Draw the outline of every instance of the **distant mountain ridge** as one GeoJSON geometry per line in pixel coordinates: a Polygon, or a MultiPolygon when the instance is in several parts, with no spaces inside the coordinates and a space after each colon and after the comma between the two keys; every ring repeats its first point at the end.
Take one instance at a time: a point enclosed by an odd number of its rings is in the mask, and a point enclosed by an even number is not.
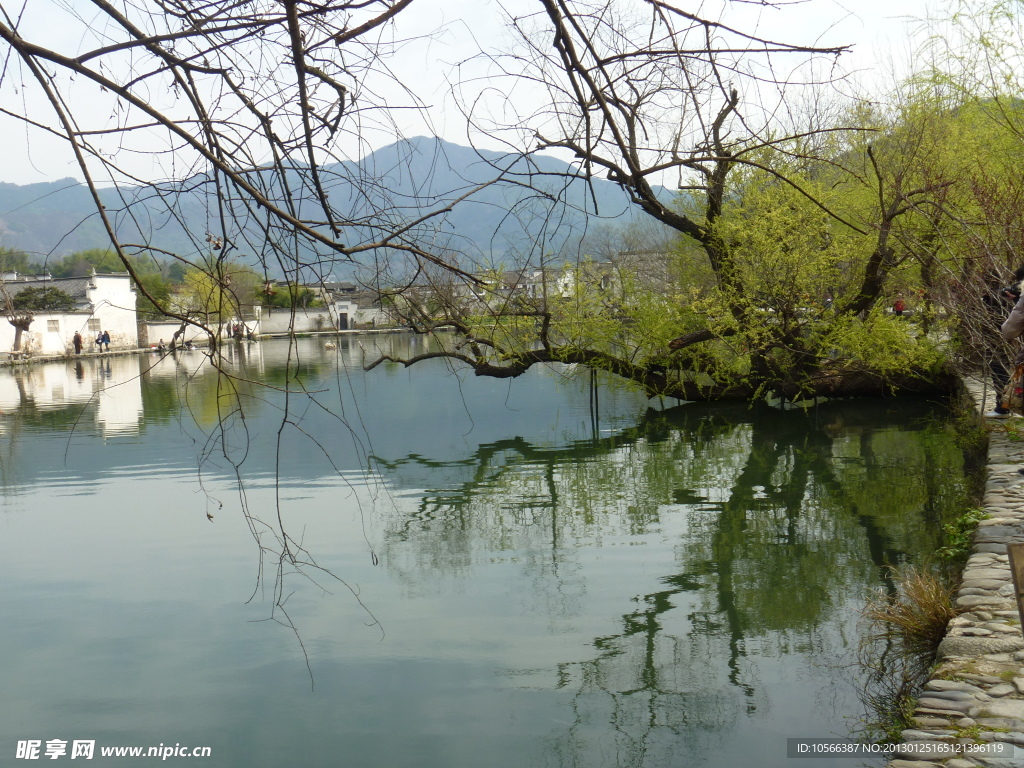
{"type": "MultiPolygon", "coordinates": [[[[571,166],[555,157],[537,155],[528,159],[465,147],[435,138],[416,137],[381,148],[357,163],[326,164],[322,169],[333,205],[357,219],[383,207],[389,210],[386,224],[392,228],[411,222],[430,210],[445,206],[496,176],[498,168],[506,171],[507,180],[480,190],[415,231],[434,250],[451,250],[476,256],[480,260],[521,261],[529,253],[557,251],[564,243],[580,237],[599,218],[604,222],[627,223],[637,214],[618,185],[603,179],[566,181],[571,166]],[[568,205],[554,205],[557,198],[568,205]]],[[[86,186],[70,178],[51,182],[23,185],[0,183],[0,246],[28,252],[39,260],[110,244],[86,186]]],[[[216,212],[201,193],[181,192],[177,210],[185,212],[187,229],[168,215],[160,200],[145,188],[105,188],[100,194],[108,211],[113,213],[119,236],[126,241],[141,242],[140,228],[145,228],[151,245],[192,259],[202,250],[216,212]],[[129,216],[122,200],[132,200],[129,216]]],[[[348,227],[347,241],[350,245],[373,237],[373,228],[348,227]]],[[[260,234],[254,227],[244,233],[251,243],[260,234]]],[[[199,185],[184,183],[183,190],[199,185]]]]}

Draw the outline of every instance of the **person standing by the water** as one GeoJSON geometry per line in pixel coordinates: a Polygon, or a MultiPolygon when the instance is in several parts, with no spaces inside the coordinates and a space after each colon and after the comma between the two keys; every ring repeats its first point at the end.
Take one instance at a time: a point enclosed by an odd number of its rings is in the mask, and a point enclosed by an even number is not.
{"type": "MultiPolygon", "coordinates": [[[[1000,271],[994,271],[988,276],[986,288],[982,295],[982,301],[985,307],[986,330],[1000,329],[1007,318],[1007,311],[1012,309],[1021,295],[1020,284],[1024,277],[1024,264],[1015,270],[1013,282],[1006,287],[1000,271]]],[[[1001,342],[995,343],[986,339],[986,354],[989,359],[989,369],[992,379],[996,401],[994,409],[984,415],[988,418],[1005,419],[1012,415],[1008,409],[1003,407],[1000,398],[1010,379],[1010,371],[1005,358],[1005,349],[1001,342]]]]}
{"type": "MultiPolygon", "coordinates": [[[[1004,340],[1008,342],[1018,338],[1024,331],[1024,294],[1018,297],[1009,315],[1003,323],[1001,327],[1001,334],[1004,340]]],[[[1024,363],[1024,350],[1018,352],[1014,364],[1016,366],[1024,363]]],[[[1018,474],[1024,474],[1024,467],[1018,469],[1018,474]]]]}
{"type": "Polygon", "coordinates": [[[893,306],[894,316],[903,317],[906,310],[906,304],[902,293],[898,293],[893,306]]]}
{"type": "Polygon", "coordinates": [[[102,341],[104,345],[105,349],[104,351],[109,351],[110,345],[110,335],[108,331],[104,330],[102,333],[102,341]]]}
{"type": "Polygon", "coordinates": [[[73,345],[76,356],[77,355],[81,354],[82,349],[83,345],[83,339],[80,332],[76,331],[73,337],[73,345]]]}

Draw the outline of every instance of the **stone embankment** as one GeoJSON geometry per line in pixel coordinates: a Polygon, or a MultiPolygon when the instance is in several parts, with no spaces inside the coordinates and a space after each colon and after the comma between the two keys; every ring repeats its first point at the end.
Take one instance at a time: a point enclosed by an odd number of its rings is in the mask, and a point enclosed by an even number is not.
{"type": "MultiPolygon", "coordinates": [[[[26,366],[35,363],[44,363],[97,358],[101,359],[116,356],[135,355],[157,352],[152,346],[136,348],[113,348],[105,352],[93,352],[91,343],[78,355],[70,354],[40,354],[28,356],[0,352],[0,368],[7,367],[26,366]]],[[[300,334],[279,333],[275,334],[260,334],[256,340],[297,338],[342,337],[353,335],[376,335],[400,333],[407,333],[407,328],[377,328],[339,331],[335,330],[320,332],[304,332],[300,334]]],[[[207,343],[199,338],[196,342],[196,350],[206,350],[207,343]]],[[[222,343],[230,343],[233,339],[227,339],[222,343]]]]}
{"type": "MultiPolygon", "coordinates": [[[[1016,471],[1024,465],[1024,418],[997,422],[990,436],[986,489],[982,507],[989,517],[979,523],[955,604],[965,612],[951,621],[938,651],[937,665],[917,703],[913,728],[902,732],[904,743],[889,764],[891,768],[971,768],[978,765],[988,768],[1024,767],[1024,645],[1007,553],[1007,543],[1024,543],[1024,477],[1016,471]],[[999,742],[1015,745],[1008,756],[967,755],[974,743],[999,742]],[[963,745],[964,753],[953,756],[940,754],[940,742],[963,745]]],[[[992,389],[971,381],[966,384],[982,413],[992,409],[992,389]]]]}

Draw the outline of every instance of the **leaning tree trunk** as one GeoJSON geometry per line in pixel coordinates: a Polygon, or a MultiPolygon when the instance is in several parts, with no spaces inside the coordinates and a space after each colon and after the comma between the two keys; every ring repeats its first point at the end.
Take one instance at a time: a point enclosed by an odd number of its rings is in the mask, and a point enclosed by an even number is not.
{"type": "Polygon", "coordinates": [[[170,350],[174,352],[177,348],[177,342],[179,339],[184,337],[187,327],[187,323],[183,321],[177,331],[173,335],[170,344],[170,350]]]}
{"type": "Polygon", "coordinates": [[[27,332],[34,319],[33,313],[17,313],[6,316],[10,323],[15,329],[15,336],[13,344],[12,351],[16,352],[21,351],[21,347],[23,334],[27,332]]]}

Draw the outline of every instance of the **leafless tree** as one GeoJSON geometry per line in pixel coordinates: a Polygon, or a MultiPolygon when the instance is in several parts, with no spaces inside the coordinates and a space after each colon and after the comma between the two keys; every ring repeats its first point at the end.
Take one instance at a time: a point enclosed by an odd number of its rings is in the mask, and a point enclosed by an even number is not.
{"type": "MultiPolygon", "coordinates": [[[[210,320],[150,296],[134,270],[131,257],[143,253],[175,259],[221,285],[223,266],[240,260],[263,273],[297,282],[324,279],[337,263],[367,264],[401,258],[415,265],[442,261],[421,244],[423,233],[439,213],[419,200],[399,199],[354,162],[366,149],[372,131],[401,135],[393,118],[400,110],[424,107],[418,96],[403,87],[390,68],[403,43],[392,25],[412,0],[119,0],[7,2],[0,2],[0,37],[4,51],[0,80],[0,113],[22,122],[31,136],[58,138],[69,148],[95,204],[96,216],[141,293],[168,316],[205,330],[213,343],[218,335],[210,320]],[[182,229],[194,247],[188,253],[160,247],[164,229],[182,229]]],[[[283,576],[296,570],[310,574],[315,564],[306,549],[269,515],[245,510],[263,557],[276,558],[275,615],[291,626],[284,604],[283,576]]],[[[245,415],[226,412],[204,455],[219,451],[236,469],[245,456],[231,449],[223,433],[245,415]]]]}
{"type": "MultiPolygon", "coordinates": [[[[188,234],[194,250],[163,254],[218,280],[222,266],[236,259],[296,283],[323,281],[339,263],[366,269],[418,331],[454,324],[464,338],[442,354],[467,362],[480,375],[512,376],[541,361],[582,362],[640,382],[651,392],[667,392],[669,379],[659,362],[586,349],[570,357],[551,332],[550,287],[542,260],[539,295],[518,295],[514,287],[480,277],[432,239],[433,223],[481,189],[470,183],[444,200],[403,197],[357,162],[374,132],[400,136],[395,115],[403,109],[424,109],[423,99],[398,79],[391,67],[404,42],[393,26],[412,0],[0,0],[0,36],[6,52],[0,75],[0,111],[40,135],[56,136],[70,148],[108,238],[133,277],[132,255],[160,254],[159,231],[176,226],[188,234]],[[473,301],[515,321],[515,337],[480,336],[472,324],[473,301]],[[105,196],[111,182],[118,184],[116,205],[105,196]]],[[[530,189],[549,212],[564,202],[559,193],[570,180],[610,179],[644,213],[700,244],[722,289],[739,293],[736,264],[714,229],[729,193],[727,177],[738,168],[757,168],[782,183],[797,184],[761,161],[762,155],[812,137],[778,133],[782,91],[806,71],[796,65],[810,57],[834,58],[845,50],[779,42],[694,13],[668,0],[529,0],[524,16],[507,0],[509,20],[521,43],[508,57],[484,50],[479,60],[494,67],[483,87],[468,81],[462,91],[470,129],[507,142],[511,159],[495,167],[491,179],[530,189]],[[575,163],[569,173],[548,178],[530,158],[545,150],[569,154],[575,163]],[[667,179],[677,191],[695,191],[704,205],[699,215],[688,214],[658,192],[667,179]]],[[[275,594],[283,612],[282,572],[316,563],[281,524],[272,528],[281,563],[275,594]]],[[[168,316],[217,334],[202,319],[146,296],[168,316]]],[[[702,396],[749,395],[751,389],[717,385],[701,389],[702,396]]],[[[677,349],[695,347],[716,333],[702,330],[678,340],[677,349]]],[[[688,398],[696,384],[678,379],[673,393],[688,398]]],[[[615,313],[617,299],[603,307],[615,313]]]]}
{"type": "MultiPolygon", "coordinates": [[[[609,180],[620,186],[634,207],[697,246],[707,264],[706,283],[731,301],[731,319],[716,326],[680,328],[659,353],[639,355],[628,330],[605,346],[580,347],[554,328],[550,291],[525,302],[504,304],[521,328],[532,322],[536,329],[532,345],[515,344],[521,339],[469,327],[454,313],[447,320],[472,343],[421,357],[452,356],[471,366],[478,375],[514,377],[538,362],[563,361],[601,368],[641,384],[649,394],[665,394],[686,399],[746,398],[768,389],[825,394],[877,391],[892,383],[862,371],[841,381],[830,375],[809,384],[805,375],[821,362],[803,343],[807,323],[794,315],[792,324],[776,323],[778,333],[749,355],[756,379],[711,382],[701,372],[702,344],[733,334],[736,328],[761,326],[768,307],[752,305],[745,293],[742,262],[718,227],[729,202],[739,194],[733,179],[742,172],[761,174],[756,184],[782,184],[850,229],[866,235],[875,231],[874,255],[866,256],[841,303],[843,314],[856,315],[872,307],[883,293],[887,273],[896,264],[889,241],[894,221],[913,209],[902,189],[879,173],[848,174],[847,180],[876,190],[879,224],[847,221],[801,183],[811,165],[836,166],[823,149],[850,129],[834,122],[799,121],[787,112],[792,88],[826,85],[830,76],[815,77],[809,60],[829,63],[846,50],[776,41],[662,0],[538,0],[531,13],[510,18],[518,46],[506,55],[485,54],[494,72],[487,90],[473,89],[463,107],[475,131],[530,152],[558,152],[572,157],[572,169],[550,177],[528,165],[506,170],[505,179],[535,189],[557,189],[571,181],[609,180]],[[778,367],[778,352],[797,363],[778,367]],[[691,199],[691,206],[680,205],[679,193],[691,199]],[[667,374],[672,369],[688,371],[676,378],[667,374]]],[[[596,195],[577,205],[598,214],[596,195]]],[[[533,268],[545,273],[551,260],[545,255],[533,268]]],[[[831,299],[815,317],[832,317],[831,299]]],[[[787,310],[797,311],[800,295],[794,295],[787,310]]]]}
{"type": "Polygon", "coordinates": [[[365,263],[397,254],[416,262],[438,260],[417,238],[436,213],[414,200],[399,200],[351,161],[367,149],[367,135],[375,130],[399,134],[392,117],[400,110],[423,108],[418,96],[402,88],[389,68],[402,43],[390,25],[412,0],[361,0],[321,2],[310,0],[208,0],[96,0],[86,4],[0,2],[0,36],[7,50],[0,80],[2,111],[32,129],[66,141],[91,192],[103,226],[129,271],[131,253],[157,253],[160,229],[182,227],[194,245],[194,252],[165,254],[200,269],[210,252],[219,260],[243,256],[260,269],[296,279],[321,270],[326,275],[334,262],[365,263]],[[100,193],[109,182],[121,184],[121,205],[115,208],[100,193]]]}

